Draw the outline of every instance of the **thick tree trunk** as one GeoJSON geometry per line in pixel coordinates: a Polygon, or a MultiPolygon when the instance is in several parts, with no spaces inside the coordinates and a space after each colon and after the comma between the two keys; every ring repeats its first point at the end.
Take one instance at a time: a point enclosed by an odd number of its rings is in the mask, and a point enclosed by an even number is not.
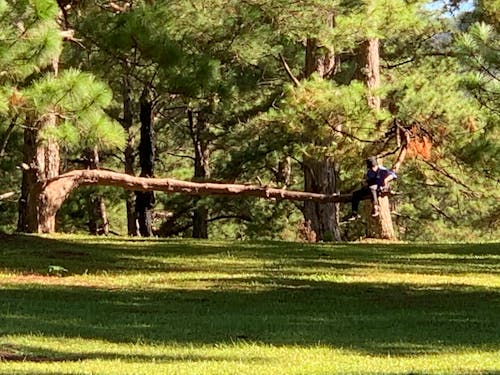
{"type": "Polygon", "coordinates": [[[388,196],[379,196],[378,200],[379,208],[379,216],[375,218],[371,217],[371,205],[366,205],[367,227],[367,237],[375,238],[388,239],[395,239],[396,237],[395,232],[393,226],[391,215],[391,208],[390,201],[388,196]]]}
{"type": "MultiPolygon", "coordinates": [[[[140,105],[141,137],[139,147],[139,155],[141,170],[141,177],[150,178],[154,177],[155,147],[155,136],[153,126],[153,103],[147,98],[148,94],[146,89],[141,98],[140,105]]],[[[154,191],[136,191],[136,205],[135,207],[140,236],[149,237],[153,235],[152,224],[152,212],[155,202],[154,191]]]]}
{"type": "Polygon", "coordinates": [[[47,211],[45,207],[45,197],[38,195],[38,190],[34,188],[38,182],[53,178],[59,175],[60,160],[58,143],[52,138],[42,141],[39,138],[39,129],[56,126],[56,117],[54,113],[49,113],[34,121],[25,128],[24,137],[23,164],[24,166],[20,200],[19,205],[18,231],[31,233],[40,231],[41,222],[45,226],[44,231],[51,232],[55,232],[55,216],[51,215],[47,216],[47,211]]]}
{"type": "MultiPolygon", "coordinates": [[[[317,40],[313,38],[309,38],[306,42],[305,68],[304,75],[307,78],[314,73],[318,73],[321,77],[326,79],[331,77],[331,75],[335,72],[336,64],[334,51],[326,49],[325,47],[318,46],[317,40]]],[[[327,25],[333,29],[335,21],[333,13],[330,13],[326,20],[327,25]]]]}
{"type": "MultiPolygon", "coordinates": [[[[315,237],[317,241],[341,241],[338,223],[339,212],[337,203],[321,204],[317,202],[305,202],[303,212],[305,225],[315,233],[315,237]]],[[[322,194],[333,194],[337,193],[336,163],[333,159],[327,157],[323,157],[318,159],[305,158],[303,162],[304,178],[304,185],[305,191],[322,194]]],[[[331,76],[335,69],[335,57],[334,52],[318,47],[316,39],[308,39],[306,46],[305,76],[308,77],[315,72],[325,79],[331,76]]],[[[328,20],[329,25],[333,28],[333,15],[328,20]]],[[[322,140],[318,143],[323,143],[328,142],[328,140],[322,140]]]]}
{"type": "MultiPolygon", "coordinates": [[[[359,65],[358,73],[358,77],[364,81],[370,91],[368,99],[370,107],[377,111],[380,110],[381,102],[380,98],[375,91],[380,87],[380,70],[379,43],[379,39],[370,39],[364,42],[360,49],[358,56],[359,65]]],[[[379,216],[373,219],[367,209],[367,236],[372,237],[386,239],[395,239],[396,235],[393,226],[391,215],[389,196],[379,197],[379,216]]]]}
{"type": "MultiPolygon", "coordinates": [[[[317,241],[340,241],[341,239],[338,225],[339,211],[339,204],[334,202],[328,203],[323,203],[315,201],[306,201],[304,204],[304,219],[309,228],[315,233],[317,241]]],[[[331,159],[325,158],[321,160],[313,159],[308,159],[304,160],[304,190],[327,195],[339,194],[336,189],[337,183],[335,162],[331,159]]]]}
{"type": "Polygon", "coordinates": [[[381,106],[381,102],[380,98],[375,92],[380,86],[380,68],[379,45],[379,40],[374,38],[364,42],[361,46],[358,55],[358,67],[356,77],[359,79],[364,81],[370,92],[368,100],[370,107],[376,110],[379,110],[381,106]]]}
{"type": "Polygon", "coordinates": [[[312,201],[325,203],[336,202],[349,202],[352,198],[352,194],[321,194],[249,185],[235,184],[200,183],[168,179],[147,178],[131,176],[127,174],[101,170],[75,170],[46,181],[40,182],[35,186],[38,193],[44,197],[44,210],[48,213],[42,217],[46,220],[38,227],[38,232],[51,233],[56,229],[47,224],[56,214],[61,205],[70,193],[79,186],[97,185],[121,187],[128,190],[143,191],[159,191],[186,194],[196,196],[212,195],[235,196],[252,196],[267,199],[283,199],[299,201],[312,201]]]}
{"type": "MultiPolygon", "coordinates": [[[[194,163],[194,176],[193,181],[198,182],[202,182],[210,177],[209,158],[209,152],[205,134],[206,132],[206,122],[202,113],[199,113],[195,122],[193,113],[190,109],[188,112],[188,119],[191,137],[195,152],[194,163]]],[[[209,211],[207,207],[201,203],[199,198],[194,199],[195,208],[193,214],[193,225],[192,238],[208,238],[208,221],[209,211]]]]}
{"type": "MultiPolygon", "coordinates": [[[[132,105],[130,97],[130,84],[127,76],[125,75],[123,79],[123,89],[122,93],[123,101],[123,119],[122,124],[127,134],[127,140],[124,152],[125,166],[125,173],[134,176],[135,172],[134,168],[135,162],[135,137],[132,128],[133,122],[132,105]]],[[[128,236],[138,236],[138,229],[135,210],[135,195],[133,191],[126,191],[127,228],[128,236]]]]}

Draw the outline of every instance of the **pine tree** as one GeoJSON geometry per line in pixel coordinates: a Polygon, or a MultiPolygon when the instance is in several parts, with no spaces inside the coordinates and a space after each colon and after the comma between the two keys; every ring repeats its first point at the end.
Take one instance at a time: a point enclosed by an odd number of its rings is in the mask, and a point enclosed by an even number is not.
{"type": "Polygon", "coordinates": [[[3,109],[15,112],[20,122],[24,120],[25,126],[23,186],[19,206],[18,230],[36,232],[42,230],[53,230],[55,221],[45,222],[50,228],[39,228],[40,217],[44,215],[44,197],[38,195],[36,186],[45,180],[55,177],[59,174],[60,164],[59,154],[60,144],[64,147],[93,146],[112,147],[121,145],[123,135],[107,117],[102,109],[110,103],[111,95],[108,89],[91,76],[74,70],[58,72],[58,64],[64,36],[57,22],[60,10],[57,3],[50,1],[21,1],[14,4],[0,3],[0,10],[2,14],[1,65],[3,75],[2,92],[7,93],[9,100],[3,100],[3,109]]]}

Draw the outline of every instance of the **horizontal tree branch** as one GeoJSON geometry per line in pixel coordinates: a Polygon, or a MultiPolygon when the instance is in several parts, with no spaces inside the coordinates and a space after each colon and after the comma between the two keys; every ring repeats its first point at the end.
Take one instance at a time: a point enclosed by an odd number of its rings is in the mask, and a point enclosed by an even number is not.
{"type": "Polygon", "coordinates": [[[15,194],[15,192],[10,192],[6,193],[0,194],[0,201],[6,199],[7,199],[14,196],[15,194]]]}
{"type": "Polygon", "coordinates": [[[61,188],[61,191],[73,190],[79,186],[92,185],[100,185],[120,187],[127,190],[142,191],[161,191],[169,193],[178,193],[197,196],[214,195],[234,196],[238,195],[259,197],[266,199],[280,199],[302,201],[333,202],[349,202],[352,198],[352,194],[321,194],[290,190],[286,190],[264,186],[241,184],[231,184],[208,182],[203,183],[179,180],[168,178],[147,178],[131,176],[126,174],[104,170],[74,170],[51,179],[44,182],[44,190],[50,189],[54,191],[56,187],[61,188]]]}

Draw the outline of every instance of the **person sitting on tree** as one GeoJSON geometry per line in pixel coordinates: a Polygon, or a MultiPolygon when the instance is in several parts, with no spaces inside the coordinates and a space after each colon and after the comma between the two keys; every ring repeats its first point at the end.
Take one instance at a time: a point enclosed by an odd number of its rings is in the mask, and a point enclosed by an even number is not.
{"type": "Polygon", "coordinates": [[[365,183],[363,187],[353,192],[352,201],[352,210],[350,214],[345,217],[343,221],[350,221],[355,220],[361,217],[358,213],[358,209],[360,201],[365,199],[370,198],[373,204],[372,217],[377,217],[379,214],[379,210],[378,199],[379,193],[388,192],[389,190],[389,182],[398,177],[395,172],[380,165],[378,165],[377,158],[372,156],[366,159],[367,170],[365,183]]]}

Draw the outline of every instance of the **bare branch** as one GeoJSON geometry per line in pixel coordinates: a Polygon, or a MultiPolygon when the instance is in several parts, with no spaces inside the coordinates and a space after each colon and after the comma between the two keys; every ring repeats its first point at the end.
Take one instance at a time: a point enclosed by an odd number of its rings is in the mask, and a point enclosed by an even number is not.
{"type": "Polygon", "coordinates": [[[6,193],[0,194],[0,201],[6,199],[7,199],[14,196],[15,194],[15,192],[10,192],[6,193]]]}
{"type": "Polygon", "coordinates": [[[440,214],[448,220],[452,222],[454,225],[458,225],[458,223],[437,206],[436,205],[431,203],[431,206],[440,214]]]}
{"type": "Polygon", "coordinates": [[[13,131],[17,121],[18,115],[15,115],[2,138],[1,142],[0,143],[0,158],[4,156],[5,154],[5,150],[7,146],[9,138],[13,131]]]}
{"type": "Polygon", "coordinates": [[[471,194],[475,194],[474,190],[459,180],[448,172],[442,168],[424,159],[418,159],[421,160],[429,166],[435,171],[443,175],[457,184],[465,188],[468,193],[471,194]]]}
{"type": "Polygon", "coordinates": [[[299,81],[293,74],[290,68],[283,55],[280,52],[279,57],[285,70],[287,74],[294,84],[296,86],[298,86],[300,82],[299,81]]]}

